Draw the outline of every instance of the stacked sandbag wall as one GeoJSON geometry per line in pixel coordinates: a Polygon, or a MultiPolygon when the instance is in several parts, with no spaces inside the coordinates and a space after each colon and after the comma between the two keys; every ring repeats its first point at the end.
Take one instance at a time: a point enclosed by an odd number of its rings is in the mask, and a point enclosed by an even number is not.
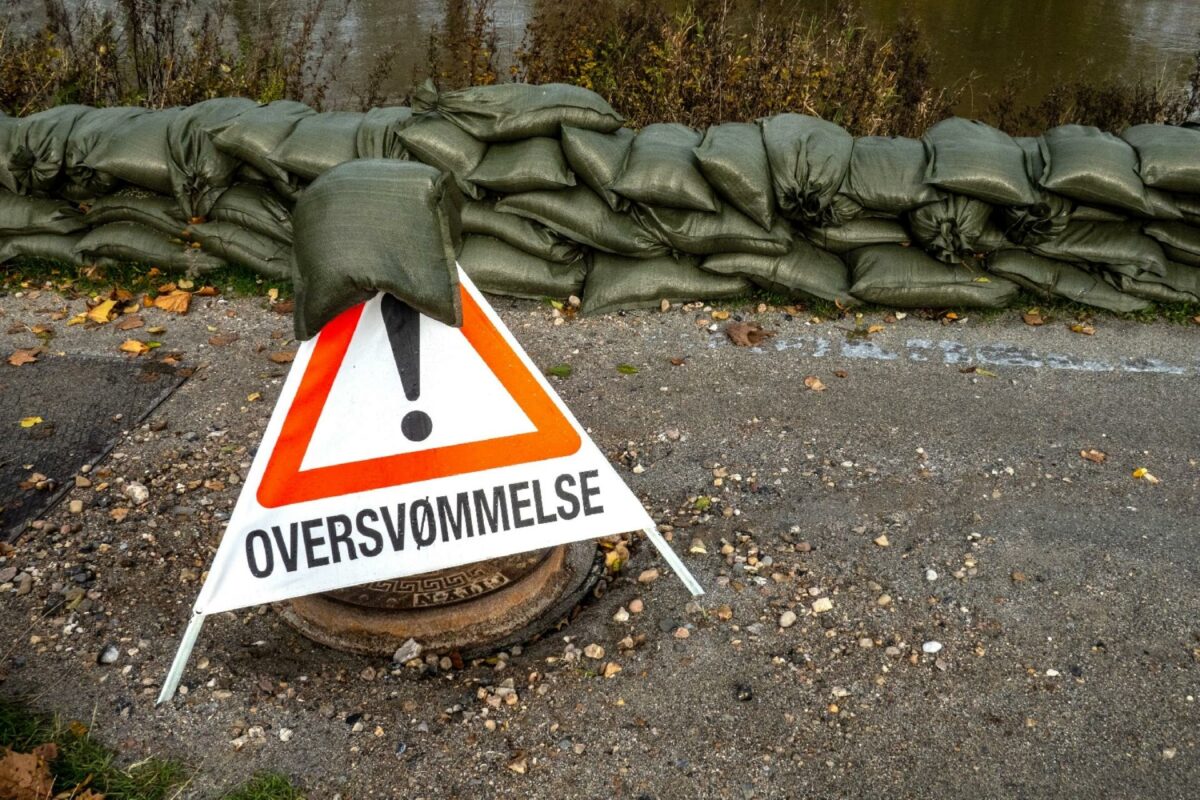
{"type": "MultiPolygon", "coordinates": [[[[173,109],[60,107],[21,118],[0,117],[0,262],[27,256],[77,264],[133,260],[171,271],[201,273],[233,262],[274,279],[294,276],[292,210],[310,182],[344,161],[403,158],[436,167],[462,196],[460,263],[485,291],[528,298],[582,296],[584,312],[602,312],[674,301],[738,296],[756,285],[781,294],[904,307],[1005,306],[1024,290],[1118,311],[1143,309],[1149,302],[1200,302],[1200,129],[1142,124],[1117,135],[1077,125],[1060,126],[1036,138],[1014,138],[982,123],[955,118],[934,125],[922,139],[854,137],[830,122],[794,113],[702,131],[669,122],[635,131],[598,95],[574,86],[510,84],[441,92],[426,84],[409,107],[319,113],[298,102],[221,98],[173,109]]],[[[382,249],[405,223],[374,230],[382,249]]]]}

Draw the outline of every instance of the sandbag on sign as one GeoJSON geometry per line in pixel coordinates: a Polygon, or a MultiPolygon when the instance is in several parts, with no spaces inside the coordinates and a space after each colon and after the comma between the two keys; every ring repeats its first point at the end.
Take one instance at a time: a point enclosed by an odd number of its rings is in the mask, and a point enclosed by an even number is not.
{"type": "Polygon", "coordinates": [[[924,181],[927,164],[925,148],[921,141],[906,137],[859,137],[854,141],[849,170],[841,191],[868,210],[897,215],[938,200],[943,196],[942,192],[924,181]]]}
{"type": "Polygon", "coordinates": [[[67,180],[63,193],[73,200],[80,201],[96,198],[109,194],[119,186],[120,181],[112,175],[96,170],[87,163],[87,159],[98,146],[109,138],[123,136],[126,129],[137,118],[154,112],[147,109],[131,107],[113,107],[96,109],[78,120],[72,130],[67,142],[64,160],[64,169],[67,180]]]}
{"type": "Polygon", "coordinates": [[[633,131],[623,128],[611,133],[603,133],[564,126],[562,130],[562,147],[565,158],[582,183],[594,191],[615,211],[625,211],[629,206],[629,201],[607,188],[619,176],[635,137],[633,131]]]}
{"type": "Polygon", "coordinates": [[[1200,230],[1192,225],[1180,222],[1166,222],[1156,221],[1145,225],[1143,231],[1162,245],[1166,256],[1169,260],[1195,266],[1200,266],[1200,230]]]}
{"type": "Polygon", "coordinates": [[[910,244],[910,239],[907,229],[896,220],[865,217],[852,220],[844,224],[807,229],[803,232],[807,239],[823,250],[840,255],[867,246],[879,244],[910,244]]]}
{"type": "Polygon", "coordinates": [[[1049,241],[1030,245],[1031,251],[1049,258],[1078,263],[1088,263],[1123,272],[1136,277],[1144,273],[1162,276],[1166,273],[1167,259],[1161,245],[1151,237],[1144,235],[1138,222],[1111,223],[1095,222],[1071,222],[1060,235],[1049,241]]]}
{"type": "Polygon", "coordinates": [[[493,203],[486,201],[471,201],[464,204],[461,214],[463,234],[473,234],[497,238],[539,259],[561,264],[568,264],[579,260],[583,254],[581,246],[567,239],[539,222],[511,213],[503,213],[496,211],[493,203]]]}
{"type": "Polygon", "coordinates": [[[1043,257],[1020,250],[1001,250],[988,259],[987,268],[989,272],[1012,281],[1031,292],[1041,300],[1047,301],[1053,298],[1059,298],[1121,313],[1137,311],[1148,307],[1146,301],[1122,293],[1116,290],[1098,275],[1071,264],[1043,257]]]}
{"type": "Polygon", "coordinates": [[[76,123],[94,109],[80,105],[63,105],[19,119],[16,144],[9,161],[9,169],[12,175],[18,192],[25,194],[51,195],[57,192],[62,179],[68,139],[76,123]]]}
{"type": "Polygon", "coordinates": [[[28,197],[0,190],[0,237],[33,234],[64,234],[80,231],[88,226],[79,208],[58,200],[47,198],[28,197]]]}
{"type": "Polygon", "coordinates": [[[633,142],[620,175],[608,188],[631,201],[666,207],[712,212],[718,211],[719,204],[714,192],[700,172],[694,149],[702,142],[702,135],[688,126],[675,123],[660,123],[648,126],[640,131],[633,142]]]}
{"type": "Polygon", "coordinates": [[[497,143],[490,145],[483,159],[469,175],[468,180],[475,185],[494,192],[507,193],[559,189],[576,185],[575,176],[567,166],[558,140],[546,137],[535,137],[521,141],[497,143]]]}
{"type": "Polygon", "coordinates": [[[230,263],[247,267],[263,277],[278,279],[291,279],[290,247],[282,242],[231,222],[207,222],[188,226],[187,234],[192,241],[199,243],[205,252],[219,257],[230,263]]]}
{"type": "Polygon", "coordinates": [[[98,199],[88,207],[85,217],[88,226],[94,228],[116,222],[135,222],[174,237],[182,237],[186,222],[174,196],[147,195],[136,190],[124,190],[98,199]]]}
{"type": "Polygon", "coordinates": [[[1074,203],[1066,197],[1049,192],[1042,192],[1039,201],[1029,206],[1003,206],[998,209],[1001,229],[1006,239],[1017,244],[1034,244],[1050,240],[1062,233],[1073,218],[1074,203]]]}
{"type": "Polygon", "coordinates": [[[399,137],[410,156],[415,159],[452,175],[463,195],[475,199],[482,199],[483,191],[469,180],[468,176],[477,168],[485,156],[488,145],[465,132],[449,121],[427,113],[400,132],[399,137]]]}
{"type": "Polygon", "coordinates": [[[376,107],[367,111],[356,132],[356,149],[357,157],[363,159],[402,159],[408,157],[399,133],[414,120],[412,109],[397,105],[396,107],[376,107]]]}
{"type": "Polygon", "coordinates": [[[1113,272],[1106,272],[1103,277],[1120,291],[1146,300],[1161,303],[1200,303],[1200,268],[1174,262],[1168,262],[1165,275],[1159,276],[1145,274],[1139,277],[1113,272]]]}
{"type": "Polygon", "coordinates": [[[27,234],[0,239],[0,264],[19,258],[39,260],[69,266],[107,265],[112,263],[110,259],[94,257],[86,257],[76,252],[76,247],[81,238],[79,234],[27,234]]]}
{"type": "Polygon", "coordinates": [[[935,260],[916,248],[893,245],[878,245],[853,251],[848,257],[852,278],[851,294],[866,302],[895,307],[966,307],[1003,308],[1013,301],[1020,290],[1015,283],[994,275],[990,276],[976,266],[968,264],[950,266],[935,260]]]}
{"type": "Polygon", "coordinates": [[[449,325],[461,325],[461,306],[455,255],[461,243],[460,211],[462,199],[451,177],[428,165],[398,160],[357,160],[335,167],[312,183],[302,195],[294,211],[293,277],[296,293],[294,323],[297,339],[308,340],[337,315],[381,291],[391,293],[421,312],[449,325]]]}
{"type": "Polygon", "coordinates": [[[521,193],[504,197],[495,204],[495,211],[514,214],[539,222],[571,240],[594,249],[635,258],[649,258],[665,255],[669,249],[629,214],[616,213],[586,186],[578,186],[571,189],[521,193]]]}
{"type": "Polygon", "coordinates": [[[1137,154],[1129,144],[1117,137],[1093,127],[1078,125],[1063,125],[1045,132],[1041,139],[1042,153],[1046,168],[1039,182],[1044,188],[1083,202],[1113,207],[1143,216],[1153,216],[1152,208],[1139,174],[1137,154]]]}
{"type": "Polygon", "coordinates": [[[100,257],[122,262],[142,264],[160,268],[163,272],[196,275],[224,267],[226,263],[216,256],[205,253],[179,238],[164,234],[152,228],[132,222],[115,222],[93,229],[79,240],[75,246],[75,251],[80,257],[88,259],[100,257]]]}
{"type": "Polygon", "coordinates": [[[695,150],[700,171],[721,198],[766,230],[770,230],[774,222],[774,195],[772,190],[770,168],[760,126],[752,123],[727,123],[708,128],[701,143],[695,150]]]}
{"type": "Polygon", "coordinates": [[[744,295],[754,286],[750,281],[734,276],[718,275],[699,269],[697,260],[691,257],[676,258],[667,256],[646,260],[638,260],[596,252],[585,282],[582,309],[584,314],[598,314],[627,309],[658,307],[662,301],[679,302],[722,299],[744,295]]]}
{"type": "Polygon", "coordinates": [[[489,293],[529,299],[553,298],[562,299],[581,294],[587,269],[585,261],[579,260],[572,264],[555,263],[535,257],[498,239],[488,236],[466,235],[459,256],[459,263],[478,288],[489,293]]]}
{"type": "Polygon", "coordinates": [[[929,160],[924,181],[942,189],[998,205],[1029,205],[1037,201],[1035,189],[1026,171],[1024,154],[1020,146],[1007,134],[984,123],[956,117],[939,122],[928,130],[923,138],[929,160]]]}
{"type": "Polygon", "coordinates": [[[709,256],[701,265],[703,270],[717,274],[744,278],[767,290],[787,295],[809,295],[836,303],[843,307],[856,305],[857,301],[850,295],[847,268],[840,258],[797,238],[788,253],[778,256],[766,256],[734,253],[709,256]]]}
{"type": "Polygon", "coordinates": [[[991,221],[992,207],[983,201],[958,195],[949,195],[937,202],[923,206],[908,214],[908,220],[913,239],[939,260],[953,264],[976,255],[993,251],[1004,244],[1003,235],[991,221]]]}
{"type": "Polygon", "coordinates": [[[168,195],[173,193],[169,163],[167,132],[173,120],[183,111],[179,108],[170,108],[139,116],[127,122],[122,128],[121,135],[103,138],[84,159],[85,165],[98,173],[109,175],[118,180],[158,194],[168,195]]]}
{"type": "Polygon", "coordinates": [[[325,112],[301,117],[286,138],[277,145],[268,156],[268,160],[277,167],[306,180],[311,180],[338,165],[353,160],[357,157],[357,132],[365,115],[358,112],[325,112]]]}
{"type": "Polygon", "coordinates": [[[224,191],[217,199],[208,216],[210,220],[233,223],[254,232],[265,235],[285,244],[290,244],[292,240],[292,226],[291,213],[274,193],[262,187],[242,184],[234,186],[224,191]]]}
{"type": "Polygon", "coordinates": [[[781,114],[760,121],[772,177],[772,182],[776,203],[782,215],[815,226],[831,220],[827,209],[848,174],[854,139],[839,126],[815,117],[797,114],[781,114]]]}
{"type": "Polygon", "coordinates": [[[510,141],[541,136],[557,136],[561,125],[608,133],[620,128],[624,120],[597,94],[581,87],[563,84],[530,85],[526,84],[503,84],[470,87],[458,90],[439,92],[430,79],[416,93],[414,108],[419,111],[437,110],[441,115],[479,140],[487,142],[510,141]]]}
{"type": "Polygon", "coordinates": [[[266,105],[248,109],[232,119],[210,124],[207,130],[215,147],[258,171],[285,197],[294,198],[298,187],[296,177],[270,160],[270,155],[291,133],[300,120],[315,115],[316,111],[299,102],[288,100],[277,100],[266,105]]]}
{"type": "Polygon", "coordinates": [[[673,251],[696,255],[707,255],[730,252],[769,255],[780,255],[788,251],[793,236],[786,222],[779,219],[769,231],[765,231],[750,218],[728,204],[719,213],[710,213],[637,205],[633,212],[636,219],[673,251]]]}
{"type": "Polygon", "coordinates": [[[1137,154],[1139,166],[1138,171],[1143,183],[1147,186],[1166,191],[1185,193],[1200,193],[1200,130],[1177,126],[1153,124],[1131,126],[1121,134],[1121,138],[1133,147],[1137,154]]]}
{"type": "Polygon", "coordinates": [[[189,106],[173,118],[167,130],[169,166],[173,191],[186,217],[205,217],[219,194],[230,185],[240,164],[239,160],[216,147],[207,129],[227,122],[250,109],[257,108],[258,104],[246,98],[215,98],[189,106]]]}

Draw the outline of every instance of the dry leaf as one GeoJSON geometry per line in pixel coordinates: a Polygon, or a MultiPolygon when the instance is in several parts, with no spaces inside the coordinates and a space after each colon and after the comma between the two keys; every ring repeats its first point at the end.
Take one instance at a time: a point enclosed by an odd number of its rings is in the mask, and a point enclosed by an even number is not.
{"type": "Polygon", "coordinates": [[[1028,325],[1033,326],[1040,326],[1045,324],[1045,319],[1042,315],[1039,309],[1031,309],[1023,314],[1022,317],[1023,321],[1028,325]]]}
{"type": "Polygon", "coordinates": [[[87,318],[98,324],[107,324],[117,302],[110,299],[103,302],[91,309],[86,314],[87,318]]]}
{"type": "Polygon", "coordinates": [[[166,328],[161,326],[152,326],[154,327],[147,328],[146,332],[150,334],[158,335],[166,332],[166,328]]]}
{"type": "Polygon", "coordinates": [[[161,295],[154,300],[155,307],[169,312],[181,314],[186,314],[190,305],[191,293],[189,292],[177,289],[165,295],[161,295]]]}
{"type": "Polygon", "coordinates": [[[730,312],[726,310],[716,310],[718,311],[713,311],[711,315],[714,320],[721,321],[727,320],[730,316],[730,312]]]}
{"type": "MultiPolygon", "coordinates": [[[[49,769],[46,758],[36,751],[32,753],[20,753],[8,750],[0,760],[0,796],[12,800],[47,800],[53,793],[54,778],[49,769]]],[[[44,753],[43,748],[38,749],[44,753]]]]}
{"type": "Polygon", "coordinates": [[[1085,459],[1094,463],[1105,463],[1107,456],[1104,452],[1094,449],[1080,450],[1080,456],[1085,459]]]}
{"type": "Polygon", "coordinates": [[[119,346],[121,351],[139,355],[146,353],[151,349],[146,343],[135,339],[128,339],[119,346]]]}
{"type": "Polygon", "coordinates": [[[879,333],[885,330],[884,325],[880,324],[875,324],[868,326],[867,331],[868,335],[879,333]]]}
{"type": "Polygon", "coordinates": [[[247,402],[256,402],[260,400],[262,396],[260,392],[252,392],[247,397],[247,402]]]}
{"type": "Polygon", "coordinates": [[[159,294],[168,294],[177,290],[178,286],[173,282],[169,282],[160,286],[159,286],[157,290],[159,294]]]}
{"type": "Polygon", "coordinates": [[[226,346],[238,340],[239,336],[235,333],[213,335],[208,341],[209,345],[220,347],[226,346]]]}
{"type": "Polygon", "coordinates": [[[834,370],[834,375],[839,378],[847,378],[848,374],[845,370],[839,370],[834,370]]]}
{"type": "Polygon", "coordinates": [[[811,390],[815,392],[823,391],[827,388],[823,382],[816,376],[809,375],[804,380],[804,385],[811,390]]]}
{"type": "Polygon", "coordinates": [[[117,330],[126,331],[136,329],[142,327],[144,324],[144,320],[139,315],[132,315],[120,320],[115,326],[117,330]]]}
{"type": "Polygon", "coordinates": [[[209,297],[218,296],[220,293],[216,287],[209,285],[205,285],[195,292],[196,296],[209,297]]]}
{"type": "Polygon", "coordinates": [[[1199,315],[1192,317],[1192,322],[1195,324],[1200,325],[1200,315],[1199,315]]]}
{"type": "Polygon", "coordinates": [[[522,752],[514,756],[507,764],[507,768],[517,774],[525,774],[527,770],[527,756],[522,752]]]}
{"type": "Polygon", "coordinates": [[[274,303],[278,299],[279,293],[279,289],[272,287],[268,289],[267,294],[270,302],[274,303]]]}
{"type": "Polygon", "coordinates": [[[675,357],[668,360],[674,366],[681,366],[685,364],[686,360],[684,357],[675,357]]]}
{"type": "Polygon", "coordinates": [[[278,352],[274,352],[269,355],[271,361],[278,364],[284,364],[292,362],[295,357],[295,353],[287,351],[280,351],[278,352]]]}
{"type": "Polygon", "coordinates": [[[37,357],[41,348],[32,348],[30,349],[19,349],[13,352],[8,359],[8,363],[14,367],[18,367],[29,363],[33,363],[37,361],[37,357]]]}
{"type": "Polygon", "coordinates": [[[82,312],[72,317],[67,323],[68,326],[83,324],[88,318],[87,312],[82,312]]]}
{"type": "Polygon", "coordinates": [[[1070,330],[1075,333],[1090,336],[1095,334],[1095,328],[1089,323],[1077,323],[1070,325],[1070,330]]]}
{"type": "Polygon", "coordinates": [[[44,422],[43,418],[39,416],[30,416],[21,419],[19,423],[22,428],[31,428],[44,422]]]}
{"type": "Polygon", "coordinates": [[[288,301],[279,302],[271,306],[271,309],[277,313],[282,314],[291,314],[294,309],[294,300],[286,300],[288,301]]]}
{"type": "Polygon", "coordinates": [[[759,323],[745,323],[735,322],[728,324],[725,328],[726,334],[735,346],[757,346],[767,338],[774,336],[776,332],[765,330],[759,323]]]}

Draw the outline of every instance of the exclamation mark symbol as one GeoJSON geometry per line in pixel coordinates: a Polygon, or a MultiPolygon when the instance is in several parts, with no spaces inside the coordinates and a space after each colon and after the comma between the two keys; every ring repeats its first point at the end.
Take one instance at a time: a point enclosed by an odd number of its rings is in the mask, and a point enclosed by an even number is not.
{"type": "MultiPolygon", "coordinates": [[[[384,294],[382,302],[382,315],[401,382],[407,401],[417,401],[420,396],[420,315],[416,310],[389,294],[384,294]]],[[[411,441],[419,442],[427,438],[432,430],[432,423],[428,414],[418,409],[406,413],[401,422],[402,433],[411,441]]]]}

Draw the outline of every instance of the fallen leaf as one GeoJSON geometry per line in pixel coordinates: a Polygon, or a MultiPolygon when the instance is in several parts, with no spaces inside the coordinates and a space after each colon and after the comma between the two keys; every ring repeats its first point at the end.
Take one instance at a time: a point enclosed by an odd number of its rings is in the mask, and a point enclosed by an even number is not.
{"type": "Polygon", "coordinates": [[[1080,456],[1086,460],[1099,464],[1106,462],[1107,455],[1103,452],[1096,449],[1080,450],[1080,456]]]}
{"type": "Polygon", "coordinates": [[[574,370],[570,365],[565,363],[550,367],[545,371],[548,375],[564,379],[570,376],[574,370]]]}
{"type": "Polygon", "coordinates": [[[188,279],[181,279],[176,282],[179,289],[190,290],[194,288],[194,282],[188,279]]]}
{"type": "Polygon", "coordinates": [[[53,330],[52,326],[38,324],[31,327],[29,331],[38,336],[44,338],[53,336],[53,330]]]}
{"type": "Polygon", "coordinates": [[[668,360],[674,366],[681,366],[686,363],[686,359],[683,357],[676,357],[668,360]]]}
{"type": "Polygon", "coordinates": [[[621,374],[628,375],[637,374],[639,369],[632,365],[623,363],[616,366],[616,370],[621,374]]]}
{"type": "Polygon", "coordinates": [[[730,312],[726,310],[716,310],[718,311],[713,311],[711,315],[714,320],[721,321],[727,320],[730,316],[730,312]]]}
{"type": "Polygon", "coordinates": [[[155,326],[145,329],[148,334],[158,335],[166,332],[166,328],[161,326],[155,326]]]}
{"type": "Polygon", "coordinates": [[[126,331],[136,329],[142,327],[144,324],[144,320],[139,315],[131,315],[133,316],[128,316],[118,322],[115,326],[117,330],[126,331]]]}
{"type": "Polygon", "coordinates": [[[1045,319],[1039,309],[1031,309],[1023,314],[1022,317],[1023,321],[1028,325],[1033,326],[1040,326],[1045,324],[1045,319]]]}
{"type": "Polygon", "coordinates": [[[1199,315],[1192,317],[1192,322],[1195,324],[1200,325],[1200,315],[1199,315]]]}
{"type": "Polygon", "coordinates": [[[164,295],[176,291],[178,288],[177,284],[173,282],[169,282],[159,286],[157,292],[164,295]]]}
{"type": "Polygon", "coordinates": [[[240,339],[237,333],[228,333],[226,334],[220,334],[212,336],[208,341],[209,345],[221,347],[226,346],[240,339]]]}
{"type": "Polygon", "coordinates": [[[775,331],[764,330],[759,323],[747,323],[736,322],[728,324],[725,328],[726,334],[734,345],[744,347],[758,345],[766,339],[775,335],[775,331]]]}
{"type": "Polygon", "coordinates": [[[804,380],[804,385],[812,391],[817,392],[823,391],[827,388],[823,382],[816,376],[809,375],[804,380]]]}
{"type": "Polygon", "coordinates": [[[30,363],[34,363],[38,360],[37,358],[40,348],[32,348],[30,349],[19,349],[13,352],[8,359],[8,363],[13,366],[18,367],[30,363]]]}
{"type": "Polygon", "coordinates": [[[117,302],[111,299],[102,302],[90,310],[85,314],[87,318],[98,324],[107,324],[117,302]]]}
{"type": "Polygon", "coordinates": [[[1144,477],[1148,473],[1147,469],[1143,468],[1136,468],[1132,473],[1132,477],[1135,479],[1140,479],[1144,477]]]}
{"type": "Polygon", "coordinates": [[[44,422],[43,418],[39,416],[30,416],[23,418],[19,421],[20,427],[28,429],[44,422]]]}
{"type": "Polygon", "coordinates": [[[255,402],[260,400],[262,396],[260,392],[252,392],[247,397],[247,402],[255,402]]]}
{"type": "Polygon", "coordinates": [[[13,800],[45,800],[53,794],[54,778],[49,769],[46,758],[36,751],[32,753],[21,753],[8,750],[0,760],[0,797],[9,798],[13,800]]]}
{"type": "Polygon", "coordinates": [[[622,671],[622,666],[615,662],[607,662],[603,668],[602,673],[604,678],[612,678],[618,673],[622,671]]]}
{"type": "Polygon", "coordinates": [[[835,376],[842,379],[847,378],[848,374],[845,370],[839,370],[841,369],[833,371],[835,376]]]}
{"type": "Polygon", "coordinates": [[[150,347],[144,342],[134,339],[128,339],[120,345],[119,349],[124,352],[140,355],[149,351],[150,347]]]}
{"type": "Polygon", "coordinates": [[[867,327],[867,334],[872,335],[881,332],[885,330],[885,326],[881,324],[873,324],[867,327]]]}
{"type": "Polygon", "coordinates": [[[82,312],[72,317],[67,323],[68,326],[83,324],[88,318],[87,312],[82,312]]]}
{"type": "Polygon", "coordinates": [[[288,301],[279,302],[271,306],[271,309],[277,313],[282,314],[289,314],[293,312],[294,308],[294,300],[286,300],[288,301]]]}
{"type": "Polygon", "coordinates": [[[161,295],[154,300],[155,307],[171,313],[186,314],[190,305],[191,293],[183,290],[175,290],[165,295],[161,295]]]}
{"type": "Polygon", "coordinates": [[[986,377],[994,378],[998,377],[997,373],[986,369],[977,367],[974,372],[978,375],[986,377]]]}
{"type": "Polygon", "coordinates": [[[268,289],[267,294],[270,301],[273,303],[278,299],[279,294],[279,290],[273,287],[268,289]]]}
{"type": "Polygon", "coordinates": [[[527,770],[527,759],[524,753],[519,753],[507,763],[507,768],[513,772],[519,774],[525,774],[527,770]]]}
{"type": "Polygon", "coordinates": [[[287,351],[278,351],[270,354],[269,359],[273,362],[279,364],[284,364],[292,362],[295,357],[295,353],[287,351]]]}
{"type": "Polygon", "coordinates": [[[207,297],[218,296],[220,293],[216,287],[209,285],[205,285],[195,292],[196,296],[207,297]]]}
{"type": "Polygon", "coordinates": [[[1089,323],[1077,323],[1070,325],[1070,330],[1075,333],[1090,336],[1095,334],[1095,328],[1089,323]]]}

